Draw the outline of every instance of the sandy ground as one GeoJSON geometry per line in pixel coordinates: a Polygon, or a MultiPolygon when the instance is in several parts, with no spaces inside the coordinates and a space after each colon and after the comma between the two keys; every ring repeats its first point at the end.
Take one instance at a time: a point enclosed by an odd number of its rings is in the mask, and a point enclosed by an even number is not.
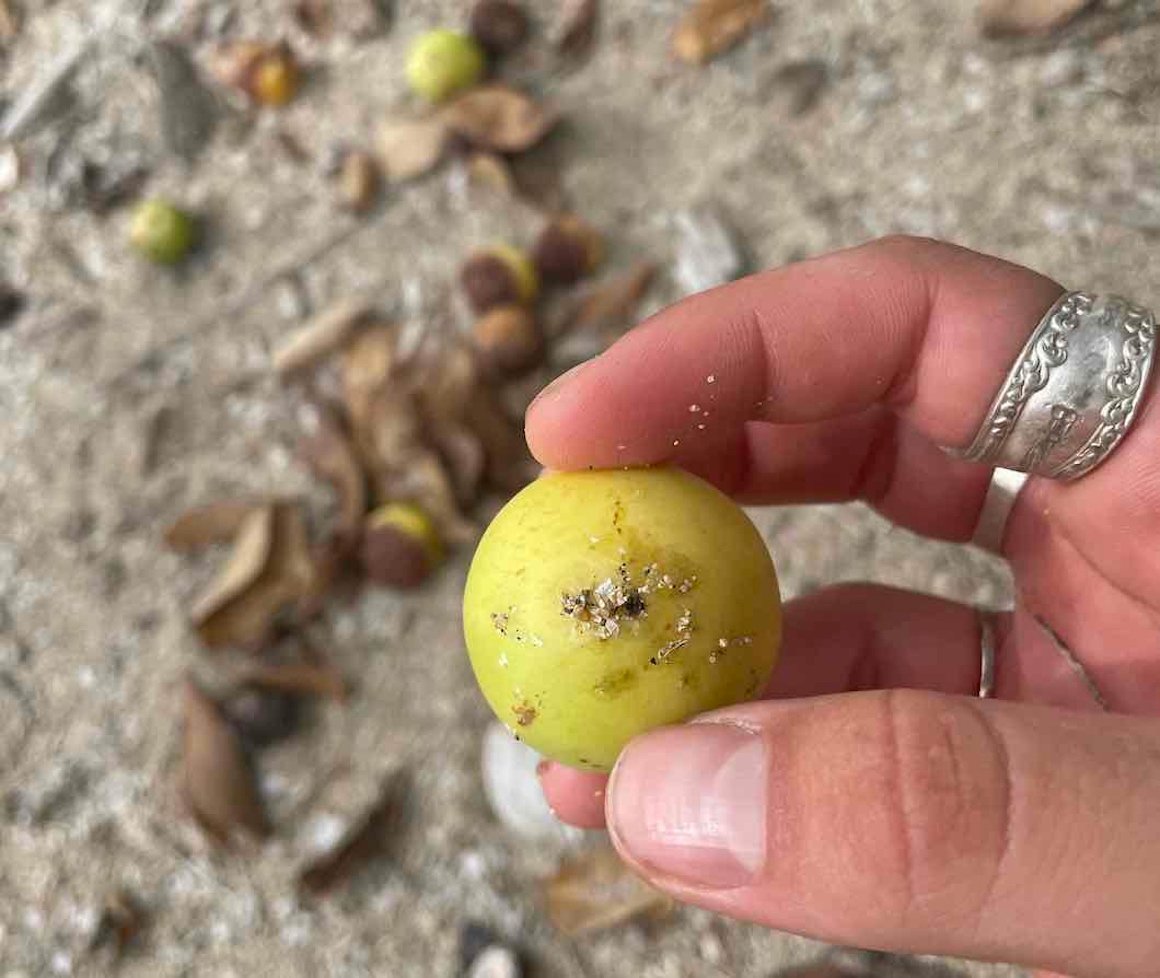
{"type": "MultiPolygon", "coordinates": [[[[393,30],[378,38],[312,43],[290,28],[284,4],[177,1],[136,4],[114,21],[109,0],[40,2],[0,62],[0,96],[9,103],[76,39],[92,33],[97,43],[75,78],[76,103],[68,114],[20,141],[30,169],[18,190],[0,198],[0,274],[31,296],[27,311],[0,335],[0,976],[107,973],[83,952],[108,889],[127,884],[149,904],[152,922],[123,976],[451,975],[462,921],[484,919],[528,949],[546,976],[759,976],[819,953],[817,945],[685,910],[664,926],[630,927],[573,943],[557,937],[540,913],[535,882],[556,865],[557,847],[512,836],[493,819],[481,794],[477,748],[489,715],[472,683],[457,627],[462,558],[419,598],[374,593],[329,618],[332,651],[360,687],[348,709],[321,710],[309,731],[267,755],[262,768],[280,838],[252,857],[216,855],[182,816],[174,795],[180,677],[203,658],[185,624],[185,606],[212,573],[212,560],[187,562],[161,549],[158,529],[183,506],[231,493],[277,490],[325,498],[293,459],[298,404],[265,370],[270,348],[312,308],[361,288],[404,314],[455,325],[448,285],[459,257],[472,242],[527,230],[528,215],[471,199],[447,173],[395,193],[366,221],[337,214],[321,163],[335,143],[369,139],[375,119],[406,101],[399,65],[407,40],[426,26],[462,20],[463,2],[403,0],[393,30]],[[304,95],[276,118],[229,115],[204,153],[190,166],[165,153],[140,51],[144,39],[226,22],[230,36],[289,34],[316,66],[304,95]],[[123,210],[97,216],[70,197],[80,156],[148,165],[148,189],[172,194],[210,217],[210,246],[180,273],[160,273],[125,254],[123,210]],[[399,850],[334,899],[315,905],[297,902],[290,881],[301,855],[367,800],[383,770],[400,762],[415,770],[418,817],[399,850]],[[292,133],[309,158],[290,155],[276,130],[292,133]]],[[[672,257],[672,213],[707,198],[728,214],[762,267],[898,231],[940,236],[1030,264],[1072,285],[1147,297],[1160,272],[1160,172],[1156,165],[1159,24],[1144,22],[1152,3],[1120,4],[1049,44],[982,42],[963,3],[828,0],[782,5],[772,26],[702,73],[674,67],[665,54],[678,0],[610,2],[595,58],[576,72],[551,75],[534,49],[514,70],[559,100],[569,122],[545,152],[571,205],[609,232],[613,263],[672,257]],[[819,58],[830,77],[812,110],[793,115],[782,67],[819,58]]],[[[973,601],[1003,601],[1002,571],[981,555],[916,540],[857,507],[759,513],[790,596],[836,580],[873,579],[973,601]]],[[[675,298],[676,286],[664,275],[648,305],[675,298]]]]}

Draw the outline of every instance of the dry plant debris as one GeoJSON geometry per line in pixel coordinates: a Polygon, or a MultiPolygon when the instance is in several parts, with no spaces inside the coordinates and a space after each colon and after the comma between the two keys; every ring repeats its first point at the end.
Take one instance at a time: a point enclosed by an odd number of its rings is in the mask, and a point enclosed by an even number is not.
{"type": "Polygon", "coordinates": [[[988,36],[1043,34],[1064,26],[1093,4],[1093,0],[981,0],[978,10],[979,21],[984,34],[988,36]]]}
{"type": "Polygon", "coordinates": [[[556,330],[557,334],[580,331],[604,332],[619,331],[630,321],[638,304],[644,296],[656,273],[656,267],[652,262],[642,261],[634,265],[630,270],[598,283],[582,294],[556,330]]]}
{"type": "Polygon", "coordinates": [[[547,913],[553,924],[567,936],[576,936],[614,926],[646,914],[659,914],[671,908],[671,899],[645,883],[629,869],[611,847],[601,847],[582,854],[563,863],[553,877],[547,881],[545,889],[547,913]]]}
{"type": "Polygon", "coordinates": [[[760,24],[770,16],[769,0],[697,0],[680,21],[673,36],[673,52],[680,60],[693,64],[703,64],[724,53],[742,41],[760,24]]]}
{"type": "Polygon", "coordinates": [[[450,129],[478,149],[501,153],[520,153],[532,148],[544,139],[557,123],[559,116],[555,111],[540,104],[526,94],[503,84],[489,84],[472,89],[452,100],[440,112],[440,116],[450,129]]]}
{"type": "Polygon", "coordinates": [[[585,59],[591,52],[596,39],[599,24],[600,4],[599,0],[567,0],[561,6],[561,13],[556,35],[555,45],[558,52],[565,57],[575,60],[585,59]]]}
{"type": "Polygon", "coordinates": [[[171,549],[178,552],[191,552],[235,539],[246,518],[264,505],[260,500],[230,500],[226,499],[191,508],[179,515],[164,532],[165,543],[171,549]]]}
{"type": "Polygon", "coordinates": [[[248,752],[219,705],[192,681],[187,680],[184,692],[184,724],[182,775],[182,794],[194,817],[206,832],[219,844],[228,845],[240,834],[264,839],[270,832],[270,826],[258,788],[253,766],[248,752]]]}
{"type": "Polygon", "coordinates": [[[405,814],[408,779],[402,771],[396,771],[384,779],[377,797],[370,806],[353,824],[333,848],[311,860],[302,867],[298,875],[298,886],[301,891],[314,896],[325,895],[347,881],[372,860],[384,853],[396,838],[405,814]]]}
{"type": "Polygon", "coordinates": [[[437,115],[414,119],[390,119],[381,124],[376,145],[378,157],[388,179],[393,182],[402,182],[425,175],[437,167],[444,157],[451,131],[446,121],[437,115]]]}
{"type": "Polygon", "coordinates": [[[342,346],[371,311],[370,305],[360,299],[344,299],[330,306],[299,331],[292,334],[275,352],[273,360],[274,369],[280,374],[286,375],[313,365],[342,346]]]}
{"type": "Polygon", "coordinates": [[[273,633],[280,615],[311,590],[314,576],[314,564],[302,512],[295,504],[276,501],[260,507],[243,520],[238,530],[230,558],[208,590],[193,606],[192,619],[202,643],[208,648],[236,647],[255,651],[264,646],[273,633]]]}

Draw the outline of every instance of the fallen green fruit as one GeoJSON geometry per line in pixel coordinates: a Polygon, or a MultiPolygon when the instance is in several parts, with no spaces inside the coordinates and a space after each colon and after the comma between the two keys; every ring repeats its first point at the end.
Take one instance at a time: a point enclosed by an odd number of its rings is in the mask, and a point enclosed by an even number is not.
{"type": "Polygon", "coordinates": [[[513,733],[546,756],[572,766],[607,772],[629,739],[652,728],[751,698],[763,687],[776,661],[780,635],[780,604],[775,570],[764,542],[743,511],[725,495],[695,477],[673,469],[634,469],[548,474],[523,490],[499,513],[482,538],[470,568],[464,598],[464,630],[473,669],[489,705],[513,733]]]}
{"type": "Polygon", "coordinates": [[[155,198],[141,202],[134,210],[129,231],[130,242],[137,251],[150,260],[163,264],[175,264],[181,261],[193,247],[196,232],[194,221],[191,216],[164,200],[155,198]]]}

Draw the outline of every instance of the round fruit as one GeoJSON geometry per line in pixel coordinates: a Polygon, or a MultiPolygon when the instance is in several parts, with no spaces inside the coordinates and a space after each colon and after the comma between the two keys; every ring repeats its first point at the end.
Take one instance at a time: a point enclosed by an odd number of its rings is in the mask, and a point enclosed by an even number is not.
{"type": "Polygon", "coordinates": [[[151,199],[141,202],[134,210],[129,230],[130,242],[137,251],[152,261],[163,264],[176,264],[186,256],[194,244],[195,228],[193,218],[166,201],[159,199],[151,199]]]}
{"type": "Polygon", "coordinates": [[[709,484],[675,469],[659,468],[548,474],[527,487],[506,505],[483,535],[469,571],[464,598],[465,637],[475,675],[490,706],[513,733],[546,756],[575,767],[608,771],[629,739],[649,729],[750,698],[763,687],[775,663],[780,637],[780,606],[775,569],[760,534],[738,506],[709,484]]]}
{"type": "Polygon", "coordinates": [[[442,102],[455,93],[474,86],[480,81],[486,66],[486,59],[482,48],[473,38],[447,29],[436,29],[421,36],[411,45],[406,62],[406,75],[409,84],[416,93],[432,102],[442,102]]]}

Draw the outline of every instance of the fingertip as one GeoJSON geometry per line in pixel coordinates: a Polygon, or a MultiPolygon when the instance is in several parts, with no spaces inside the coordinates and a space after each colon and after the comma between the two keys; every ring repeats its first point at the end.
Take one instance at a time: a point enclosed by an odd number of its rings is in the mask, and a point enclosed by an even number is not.
{"type": "Polygon", "coordinates": [[[537,770],[546,799],[550,807],[560,820],[578,828],[589,829],[601,829],[605,827],[604,806],[607,781],[607,775],[576,770],[554,762],[543,761],[537,770]]]}

